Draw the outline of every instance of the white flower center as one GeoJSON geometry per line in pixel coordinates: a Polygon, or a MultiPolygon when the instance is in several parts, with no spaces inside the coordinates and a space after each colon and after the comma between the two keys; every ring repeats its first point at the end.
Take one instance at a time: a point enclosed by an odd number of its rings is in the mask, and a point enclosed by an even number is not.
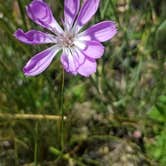
{"type": "Polygon", "coordinates": [[[70,48],[74,46],[74,41],[75,35],[72,33],[68,32],[65,32],[59,36],[58,37],[58,41],[57,39],[58,44],[62,47],[65,47],[70,48]]]}

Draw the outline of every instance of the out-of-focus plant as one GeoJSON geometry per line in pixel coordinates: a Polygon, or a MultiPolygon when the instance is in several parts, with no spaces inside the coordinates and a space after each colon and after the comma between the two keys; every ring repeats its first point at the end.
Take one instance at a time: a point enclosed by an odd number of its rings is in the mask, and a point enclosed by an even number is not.
{"type": "Polygon", "coordinates": [[[154,142],[149,143],[148,141],[147,147],[148,151],[151,156],[151,157],[155,158],[155,160],[159,162],[161,166],[164,166],[166,162],[166,157],[165,159],[166,153],[166,128],[165,130],[166,124],[166,96],[159,96],[157,103],[154,105],[148,113],[148,115],[153,121],[158,123],[155,130],[154,131],[156,136],[155,137],[153,141],[154,142]]]}

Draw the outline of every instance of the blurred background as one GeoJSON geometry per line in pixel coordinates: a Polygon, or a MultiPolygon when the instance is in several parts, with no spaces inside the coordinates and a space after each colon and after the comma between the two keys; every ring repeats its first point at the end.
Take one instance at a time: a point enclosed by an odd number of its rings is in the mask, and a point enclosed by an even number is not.
{"type": "MultiPolygon", "coordinates": [[[[117,23],[118,33],[112,40],[105,43],[105,53],[102,59],[98,60],[98,68],[96,74],[89,78],[77,77],[65,73],[63,110],[66,117],[62,128],[62,124],[61,119],[55,119],[54,115],[61,115],[62,95],[61,88],[62,68],[58,55],[48,69],[42,74],[36,77],[28,78],[23,75],[22,68],[31,56],[49,46],[33,46],[22,44],[13,37],[13,33],[19,28],[26,30],[33,29],[42,29],[27,18],[25,7],[31,0],[0,0],[0,166],[30,166],[34,165],[49,166],[142,166],[152,166],[150,165],[162,166],[166,166],[166,65],[166,1],[162,0],[101,0],[100,7],[97,13],[88,26],[103,20],[112,20],[117,23]],[[24,118],[27,114],[33,115],[27,119],[24,118]],[[37,117],[45,115],[42,119],[37,117]],[[53,119],[47,118],[49,114],[53,119]]],[[[63,16],[63,0],[46,0],[49,4],[54,13],[54,15],[59,22],[63,16]]]]}

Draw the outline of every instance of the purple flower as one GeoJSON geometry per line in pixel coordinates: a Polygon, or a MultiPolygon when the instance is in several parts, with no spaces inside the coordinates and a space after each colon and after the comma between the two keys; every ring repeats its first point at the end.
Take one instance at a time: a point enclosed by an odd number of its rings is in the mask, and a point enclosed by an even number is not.
{"type": "Polygon", "coordinates": [[[64,22],[63,20],[64,29],[58,24],[53,15],[49,6],[42,0],[33,0],[26,8],[28,16],[36,23],[41,26],[51,31],[51,33],[46,33],[35,30],[31,30],[25,33],[23,30],[19,29],[15,32],[15,36],[18,40],[27,44],[46,44],[50,43],[54,45],[32,57],[25,66],[23,70],[26,76],[34,76],[39,74],[45,70],[50,64],[57,53],[62,49],[61,62],[65,70],[70,73],[75,75],[79,74],[83,76],[87,77],[96,72],[97,63],[96,65],[96,59],[101,58],[104,52],[104,46],[99,42],[103,42],[111,39],[117,32],[117,30],[114,22],[110,21],[104,21],[92,26],[85,31],[81,32],[82,27],[91,19],[96,12],[98,8],[100,0],[85,0],[81,8],[80,5],[80,0],[65,0],[64,3],[64,22]]]}

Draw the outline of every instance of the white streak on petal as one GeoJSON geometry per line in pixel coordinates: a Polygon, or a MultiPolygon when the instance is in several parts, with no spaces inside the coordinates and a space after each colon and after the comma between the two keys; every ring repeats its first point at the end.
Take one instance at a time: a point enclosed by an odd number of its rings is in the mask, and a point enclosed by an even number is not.
{"type": "Polygon", "coordinates": [[[75,46],[83,50],[84,48],[85,50],[86,46],[85,42],[77,40],[74,41],[75,46]]]}

